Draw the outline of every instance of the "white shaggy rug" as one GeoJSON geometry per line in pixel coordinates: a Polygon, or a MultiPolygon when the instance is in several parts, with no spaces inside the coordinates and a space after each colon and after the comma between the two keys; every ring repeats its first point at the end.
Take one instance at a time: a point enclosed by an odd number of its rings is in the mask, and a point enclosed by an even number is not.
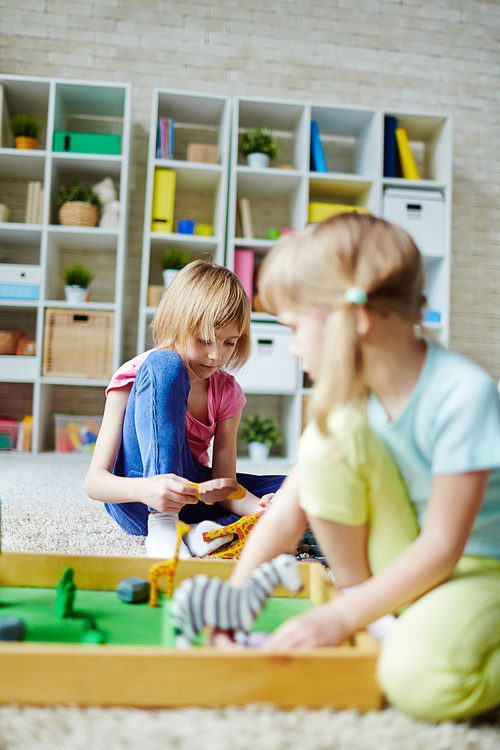
{"type": "MultiPolygon", "coordinates": [[[[252,705],[241,708],[208,709],[146,710],[115,708],[97,708],[81,709],[74,707],[39,708],[19,706],[0,706],[0,750],[132,750],[291,750],[498,750],[500,746],[500,711],[474,722],[432,724],[416,720],[394,709],[362,714],[355,711],[337,712],[329,708],[316,711],[299,708],[286,713],[269,706],[252,705]]],[[[104,554],[145,555],[143,538],[125,535],[109,517],[101,504],[88,499],[83,489],[83,481],[89,461],[89,456],[66,454],[29,454],[1,453],[0,458],[0,498],[2,502],[2,547],[6,550],[104,554]]]]}

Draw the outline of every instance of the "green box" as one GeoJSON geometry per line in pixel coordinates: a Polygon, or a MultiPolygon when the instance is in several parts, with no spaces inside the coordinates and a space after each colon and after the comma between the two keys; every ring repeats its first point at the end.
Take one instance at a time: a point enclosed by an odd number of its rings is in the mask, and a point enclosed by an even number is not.
{"type": "Polygon", "coordinates": [[[73,132],[55,131],[53,138],[53,152],[87,153],[96,154],[121,155],[121,136],[113,134],[101,134],[73,132]]]}

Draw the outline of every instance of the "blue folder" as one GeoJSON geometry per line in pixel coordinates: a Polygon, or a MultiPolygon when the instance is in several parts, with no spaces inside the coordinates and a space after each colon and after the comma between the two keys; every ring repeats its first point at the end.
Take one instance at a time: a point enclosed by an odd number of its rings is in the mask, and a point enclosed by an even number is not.
{"type": "Polygon", "coordinates": [[[316,121],[311,121],[311,161],[310,166],[312,171],[324,173],[328,172],[322,144],[320,138],[318,125],[316,121]]]}

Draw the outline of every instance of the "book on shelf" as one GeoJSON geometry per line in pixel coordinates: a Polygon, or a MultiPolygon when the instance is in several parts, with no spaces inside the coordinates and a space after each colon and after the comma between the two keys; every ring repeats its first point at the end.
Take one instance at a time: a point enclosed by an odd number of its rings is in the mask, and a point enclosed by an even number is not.
{"type": "Polygon", "coordinates": [[[242,237],[243,235],[242,225],[241,218],[241,212],[240,208],[239,201],[236,201],[235,224],[235,237],[242,237]]]}
{"type": "Polygon", "coordinates": [[[26,224],[41,224],[43,216],[43,184],[38,181],[30,181],[28,184],[27,199],[25,221],[26,224]]]}
{"type": "Polygon", "coordinates": [[[151,229],[153,232],[168,233],[173,233],[173,222],[175,198],[176,172],[172,170],[164,169],[155,169],[154,182],[152,212],[152,224],[151,229]]]}
{"type": "Polygon", "coordinates": [[[238,202],[240,213],[242,232],[243,238],[248,239],[254,239],[254,233],[250,202],[248,198],[240,198],[238,202]]]}
{"type": "Polygon", "coordinates": [[[175,121],[171,118],[158,118],[157,135],[157,139],[156,158],[161,159],[173,159],[174,143],[175,121]]]}
{"type": "Polygon", "coordinates": [[[25,223],[29,224],[33,223],[33,207],[34,201],[33,194],[33,190],[34,182],[28,182],[27,197],[26,209],[25,218],[25,223]]]}
{"type": "Polygon", "coordinates": [[[328,171],[323,148],[320,137],[318,125],[316,121],[311,121],[311,142],[310,165],[311,171],[317,171],[315,172],[325,173],[328,171]]]}
{"type": "Polygon", "coordinates": [[[396,128],[395,133],[397,143],[400,162],[403,176],[405,179],[416,180],[420,179],[418,170],[410,147],[407,133],[404,128],[396,128]]]}
{"type": "Polygon", "coordinates": [[[397,117],[386,115],[384,119],[384,177],[388,177],[392,178],[398,176],[398,150],[396,138],[396,130],[398,126],[397,117]]]}
{"type": "Polygon", "coordinates": [[[6,93],[3,84],[0,84],[0,147],[5,148],[12,148],[15,146],[14,139],[10,126],[10,117],[6,97],[6,93]]]}
{"type": "Polygon", "coordinates": [[[34,218],[34,223],[38,225],[42,224],[43,216],[43,208],[44,192],[43,188],[42,183],[37,183],[37,187],[35,189],[35,195],[34,218]]]}
{"type": "Polygon", "coordinates": [[[240,281],[251,302],[253,295],[254,260],[254,251],[246,248],[235,248],[234,267],[234,272],[240,281]]]}

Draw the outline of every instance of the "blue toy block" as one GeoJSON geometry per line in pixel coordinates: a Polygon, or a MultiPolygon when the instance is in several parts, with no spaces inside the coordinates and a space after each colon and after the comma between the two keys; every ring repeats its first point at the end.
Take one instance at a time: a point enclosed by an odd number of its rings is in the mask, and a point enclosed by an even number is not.
{"type": "Polygon", "coordinates": [[[134,576],[121,580],[118,586],[117,591],[118,598],[125,602],[132,603],[140,603],[145,602],[149,599],[150,591],[150,585],[147,580],[134,576]]]}
{"type": "Polygon", "coordinates": [[[23,621],[14,617],[7,616],[5,617],[0,617],[0,641],[20,641],[24,640],[25,630],[25,625],[23,621]]]}

